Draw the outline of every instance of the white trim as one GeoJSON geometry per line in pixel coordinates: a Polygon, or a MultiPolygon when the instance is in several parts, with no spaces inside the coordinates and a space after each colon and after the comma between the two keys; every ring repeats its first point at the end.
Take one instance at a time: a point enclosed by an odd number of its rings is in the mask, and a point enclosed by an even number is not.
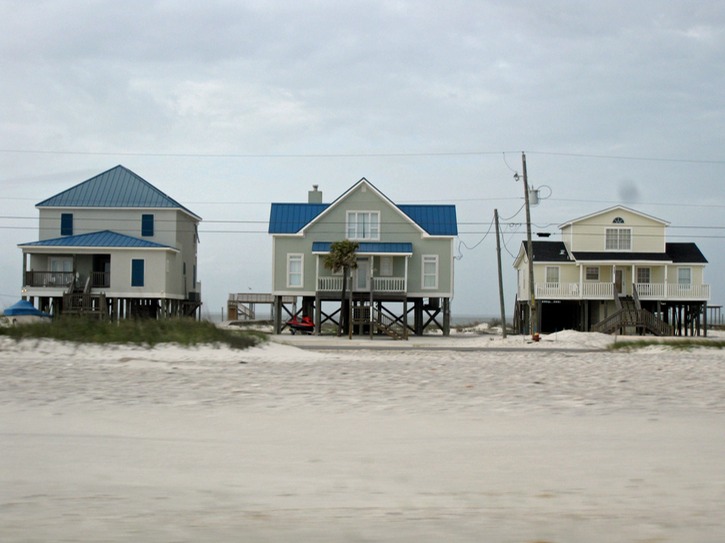
{"type": "Polygon", "coordinates": [[[439,254],[425,254],[421,256],[421,290],[437,290],[439,285],[439,254]],[[431,263],[431,262],[435,265],[434,286],[426,286],[426,277],[430,277],[432,275],[426,273],[426,262],[431,263]]]}
{"type": "Polygon", "coordinates": [[[69,255],[87,253],[92,254],[102,252],[127,251],[164,251],[176,253],[180,253],[180,250],[172,247],[93,247],[41,246],[18,245],[22,250],[24,254],[67,254],[69,255]]]}
{"type": "Polygon", "coordinates": [[[601,270],[600,266],[596,265],[582,265],[581,267],[583,271],[584,277],[584,281],[591,282],[599,282],[601,275],[601,270]],[[588,269],[592,269],[596,270],[596,279],[590,279],[587,277],[588,273],[588,269]]]}
{"type": "Polygon", "coordinates": [[[632,227],[618,227],[606,226],[604,232],[604,252],[632,252],[633,238],[632,231],[632,227]],[[609,240],[609,232],[616,232],[616,240],[617,247],[611,248],[606,246],[609,240]],[[628,236],[629,247],[625,248],[619,247],[622,241],[621,232],[628,232],[628,236]]]}
{"type": "Polygon", "coordinates": [[[545,283],[560,283],[561,274],[560,270],[560,266],[556,265],[556,266],[547,265],[549,266],[545,266],[545,273],[544,275],[545,283]],[[556,281],[550,281],[549,278],[549,270],[556,270],[556,281]]]}
{"type": "Polygon", "coordinates": [[[588,214],[568,221],[559,225],[558,229],[562,229],[575,223],[579,222],[601,215],[617,210],[622,210],[653,221],[658,222],[667,227],[670,223],[664,220],[621,205],[616,205],[609,208],[588,214]]]}
{"type": "Polygon", "coordinates": [[[306,230],[311,226],[322,220],[327,215],[335,208],[341,204],[347,197],[359,187],[363,185],[370,189],[386,203],[402,218],[416,229],[420,233],[422,237],[434,237],[443,238],[456,236],[431,236],[419,225],[408,216],[400,210],[400,208],[391,200],[370,183],[367,179],[363,177],[335,200],[324,210],[301,228],[297,233],[289,234],[272,234],[274,235],[297,236],[304,237],[306,230]]]}
{"type": "Polygon", "coordinates": [[[304,253],[288,253],[286,261],[286,288],[296,288],[300,289],[304,288],[304,253]],[[292,273],[290,266],[292,259],[299,260],[300,268],[299,272],[294,272],[295,274],[299,273],[300,279],[299,285],[292,284],[290,280],[292,273]]]}
{"type": "Polygon", "coordinates": [[[352,241],[367,242],[369,241],[376,242],[380,241],[381,237],[381,212],[378,210],[363,210],[350,209],[346,210],[345,233],[345,238],[352,241]],[[370,233],[372,234],[373,230],[376,230],[376,236],[364,237],[365,231],[362,237],[359,236],[358,228],[358,215],[368,216],[370,233]],[[351,215],[355,215],[355,220],[351,223],[351,215]],[[353,236],[350,235],[352,229],[355,231],[353,236]],[[376,219],[372,220],[375,215],[376,219]]]}
{"type": "Polygon", "coordinates": [[[677,269],[677,282],[676,284],[684,286],[687,285],[691,286],[693,284],[692,281],[692,267],[690,266],[678,266],[677,269]],[[680,272],[686,270],[687,270],[689,275],[689,280],[687,283],[681,282],[680,273],[680,272]]]}

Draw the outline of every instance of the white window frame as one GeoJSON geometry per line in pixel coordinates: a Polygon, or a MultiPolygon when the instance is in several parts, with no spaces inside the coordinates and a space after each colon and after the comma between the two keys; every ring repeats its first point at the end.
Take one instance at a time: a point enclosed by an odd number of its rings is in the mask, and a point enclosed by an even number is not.
{"type": "Polygon", "coordinates": [[[679,286],[683,287],[687,286],[688,287],[692,285],[692,267],[679,267],[677,270],[677,281],[679,286]],[[687,272],[687,282],[683,281],[683,272],[687,272]]]}
{"type": "Polygon", "coordinates": [[[546,266],[545,271],[545,283],[550,284],[560,284],[560,266],[546,266]],[[556,280],[550,280],[550,272],[553,273],[555,272],[556,280]]]}
{"type": "Polygon", "coordinates": [[[380,264],[379,275],[382,277],[389,277],[393,276],[394,270],[394,264],[392,256],[380,256],[380,264]]]}
{"type": "Polygon", "coordinates": [[[622,228],[608,227],[605,231],[605,251],[632,251],[632,228],[622,228]]]}
{"type": "Polygon", "coordinates": [[[600,268],[597,266],[587,266],[585,269],[585,281],[591,281],[598,282],[600,279],[600,268]]]}
{"type": "Polygon", "coordinates": [[[650,284],[651,280],[652,272],[650,267],[638,267],[636,270],[636,284],[650,284]]]}
{"type": "Polygon", "coordinates": [[[346,216],[346,238],[350,240],[368,240],[375,241],[380,240],[380,232],[381,228],[380,221],[380,211],[357,211],[347,211],[346,216]]]}
{"type": "Polygon", "coordinates": [[[439,279],[439,255],[422,255],[421,260],[421,288],[424,290],[434,290],[438,289],[439,279]],[[433,272],[427,272],[427,265],[431,265],[435,268],[433,272]],[[433,280],[433,285],[426,284],[431,277],[433,280]]]}
{"type": "Polygon", "coordinates": [[[304,284],[304,254],[300,253],[291,253],[287,255],[287,268],[286,272],[287,284],[287,288],[303,288],[304,284]],[[292,266],[293,262],[299,263],[299,271],[293,271],[292,266]],[[299,280],[298,284],[292,281],[294,276],[299,276],[299,280]]]}

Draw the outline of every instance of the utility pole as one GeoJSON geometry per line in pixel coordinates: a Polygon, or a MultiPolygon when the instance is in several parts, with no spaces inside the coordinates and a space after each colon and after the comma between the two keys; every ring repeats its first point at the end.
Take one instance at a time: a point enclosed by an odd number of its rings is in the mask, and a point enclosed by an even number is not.
{"type": "Polygon", "coordinates": [[[529,283],[529,332],[532,337],[538,332],[537,313],[535,294],[533,258],[533,253],[529,197],[529,192],[527,176],[527,169],[525,153],[522,153],[523,183],[524,187],[527,230],[527,245],[528,261],[529,283]]]}
{"type": "Polygon", "coordinates": [[[496,244],[498,267],[499,299],[500,297],[500,310],[502,325],[502,336],[505,340],[507,336],[507,326],[505,312],[504,294],[503,287],[502,270],[501,257],[500,238],[500,234],[498,210],[494,209],[494,215],[496,231],[496,244]]]}

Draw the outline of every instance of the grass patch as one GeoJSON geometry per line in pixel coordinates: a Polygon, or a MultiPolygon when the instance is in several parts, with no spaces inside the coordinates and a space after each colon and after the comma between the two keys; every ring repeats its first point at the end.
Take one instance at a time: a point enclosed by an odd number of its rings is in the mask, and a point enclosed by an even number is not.
{"type": "Polygon", "coordinates": [[[174,343],[184,346],[191,346],[207,344],[223,344],[238,349],[245,349],[264,341],[265,335],[257,332],[247,331],[224,330],[207,321],[197,321],[189,319],[165,319],[161,320],[143,319],[131,319],[112,322],[93,319],[64,317],[47,322],[33,323],[9,327],[0,327],[0,334],[17,340],[26,339],[48,339],[81,343],[108,344],[133,344],[151,347],[163,343],[174,343]]]}
{"type": "Polygon", "coordinates": [[[644,340],[626,341],[619,341],[608,346],[608,349],[614,351],[630,351],[644,348],[652,346],[665,346],[674,350],[689,350],[695,348],[710,348],[721,349],[725,348],[725,341],[716,340],[698,339],[666,340],[644,340]]]}

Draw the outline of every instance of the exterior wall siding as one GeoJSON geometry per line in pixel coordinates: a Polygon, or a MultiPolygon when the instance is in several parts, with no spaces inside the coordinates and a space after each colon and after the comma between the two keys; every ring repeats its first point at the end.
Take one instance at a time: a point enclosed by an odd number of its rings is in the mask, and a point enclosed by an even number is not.
{"type": "MultiPolygon", "coordinates": [[[[429,237],[408,218],[373,191],[362,185],[346,195],[345,201],[327,209],[321,217],[307,228],[304,236],[273,236],[273,289],[276,294],[314,295],[317,287],[316,282],[317,275],[326,276],[332,275],[330,271],[324,269],[322,258],[311,254],[312,240],[333,242],[346,239],[347,211],[372,211],[380,213],[380,236],[375,241],[412,243],[414,253],[409,257],[395,256],[393,263],[393,276],[404,276],[407,257],[408,283],[408,294],[424,296],[451,295],[453,290],[453,241],[448,237],[429,237]],[[287,287],[287,255],[293,253],[304,253],[304,283],[302,288],[291,289],[287,287]],[[422,289],[422,257],[425,253],[438,255],[438,289],[422,289]]],[[[379,277],[379,256],[375,255],[375,275],[379,277]]]]}
{"type": "Polygon", "coordinates": [[[622,209],[615,209],[577,222],[562,228],[562,239],[570,251],[605,251],[605,228],[632,228],[632,252],[665,252],[665,224],[622,209]],[[625,222],[621,224],[612,223],[616,217],[621,217],[625,222]]]}

